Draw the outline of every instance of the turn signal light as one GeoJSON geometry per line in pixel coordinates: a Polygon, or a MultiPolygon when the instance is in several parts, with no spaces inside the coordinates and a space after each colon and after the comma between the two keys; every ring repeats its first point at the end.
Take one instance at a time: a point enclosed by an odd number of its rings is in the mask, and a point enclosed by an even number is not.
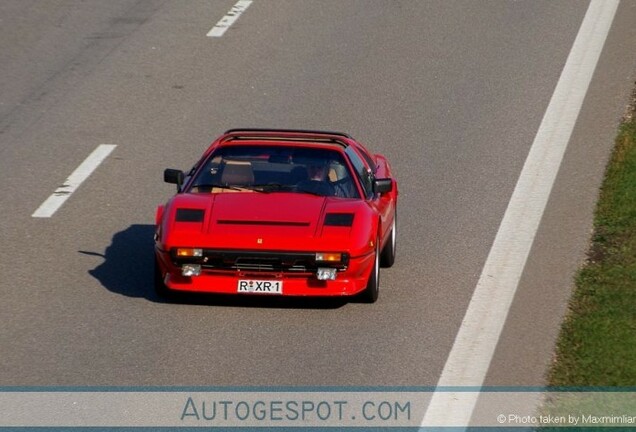
{"type": "Polygon", "coordinates": [[[316,258],[315,256],[316,261],[321,262],[323,262],[338,263],[342,261],[342,253],[316,253],[316,258]]]}
{"type": "Polygon", "coordinates": [[[201,257],[202,255],[202,249],[196,248],[177,248],[177,249],[176,253],[177,257],[201,257]]]}

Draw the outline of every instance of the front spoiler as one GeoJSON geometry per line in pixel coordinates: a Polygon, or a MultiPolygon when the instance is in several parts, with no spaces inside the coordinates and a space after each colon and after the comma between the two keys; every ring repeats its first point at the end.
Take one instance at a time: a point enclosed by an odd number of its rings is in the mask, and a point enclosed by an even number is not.
{"type": "Polygon", "coordinates": [[[205,293],[232,294],[243,294],[238,292],[238,281],[242,279],[269,280],[279,280],[283,282],[283,293],[270,295],[297,296],[315,296],[319,297],[338,296],[354,296],[365,289],[374,263],[374,254],[372,253],[361,257],[351,258],[346,269],[338,272],[335,280],[325,281],[319,281],[314,273],[251,272],[203,270],[200,276],[185,277],[181,275],[181,269],[172,263],[169,255],[156,251],[157,257],[164,283],[167,288],[175,291],[205,293]]]}

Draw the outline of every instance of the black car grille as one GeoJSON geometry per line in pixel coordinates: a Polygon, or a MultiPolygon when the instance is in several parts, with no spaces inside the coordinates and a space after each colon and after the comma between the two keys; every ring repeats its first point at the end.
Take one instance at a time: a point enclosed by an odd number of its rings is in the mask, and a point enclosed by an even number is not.
{"type": "MultiPolygon", "coordinates": [[[[315,260],[315,253],[307,252],[250,251],[224,250],[212,250],[204,249],[202,257],[179,258],[172,256],[176,266],[185,263],[199,263],[204,270],[251,272],[299,273],[316,272],[318,265],[315,260]]],[[[345,253],[342,264],[334,265],[340,269],[345,269],[348,262],[348,257],[345,253]]],[[[330,266],[321,262],[320,267],[330,266]]]]}
{"type": "Polygon", "coordinates": [[[313,254],[295,254],[291,255],[269,254],[257,254],[240,252],[238,253],[213,253],[209,254],[204,253],[208,261],[202,263],[202,267],[223,270],[251,271],[268,272],[306,272],[316,268],[313,254]]]}

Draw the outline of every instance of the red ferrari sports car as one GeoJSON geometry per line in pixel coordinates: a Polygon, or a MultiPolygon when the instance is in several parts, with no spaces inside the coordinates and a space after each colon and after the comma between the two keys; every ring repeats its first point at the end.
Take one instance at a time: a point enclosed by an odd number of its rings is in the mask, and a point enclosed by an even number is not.
{"type": "Polygon", "coordinates": [[[155,288],[160,295],[181,291],[235,294],[261,294],[295,296],[358,296],[365,302],[376,302],[379,291],[379,266],[393,266],[396,250],[396,209],[398,189],[386,157],[369,152],[364,146],[345,133],[322,131],[254,129],[231,129],[216,139],[189,172],[166,168],[163,181],[177,185],[177,194],[157,209],[155,240],[155,288]]]}

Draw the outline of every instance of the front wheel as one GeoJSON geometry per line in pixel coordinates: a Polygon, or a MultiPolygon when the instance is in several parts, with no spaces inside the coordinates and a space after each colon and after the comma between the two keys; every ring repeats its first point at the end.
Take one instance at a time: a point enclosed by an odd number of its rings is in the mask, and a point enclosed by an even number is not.
{"type": "Polygon", "coordinates": [[[374,263],[373,268],[369,277],[365,290],[361,292],[360,297],[363,302],[368,303],[374,303],[377,301],[379,294],[379,278],[380,256],[380,248],[379,240],[378,238],[374,259],[374,263]]]}
{"type": "Polygon", "coordinates": [[[172,292],[165,284],[161,272],[160,266],[157,260],[158,260],[155,255],[154,262],[154,283],[155,293],[161,298],[167,299],[171,297],[172,292]]]}
{"type": "Polygon", "coordinates": [[[382,250],[380,258],[380,262],[381,266],[387,268],[392,267],[395,261],[396,252],[397,230],[397,215],[395,215],[393,221],[389,238],[387,242],[382,250]]]}

